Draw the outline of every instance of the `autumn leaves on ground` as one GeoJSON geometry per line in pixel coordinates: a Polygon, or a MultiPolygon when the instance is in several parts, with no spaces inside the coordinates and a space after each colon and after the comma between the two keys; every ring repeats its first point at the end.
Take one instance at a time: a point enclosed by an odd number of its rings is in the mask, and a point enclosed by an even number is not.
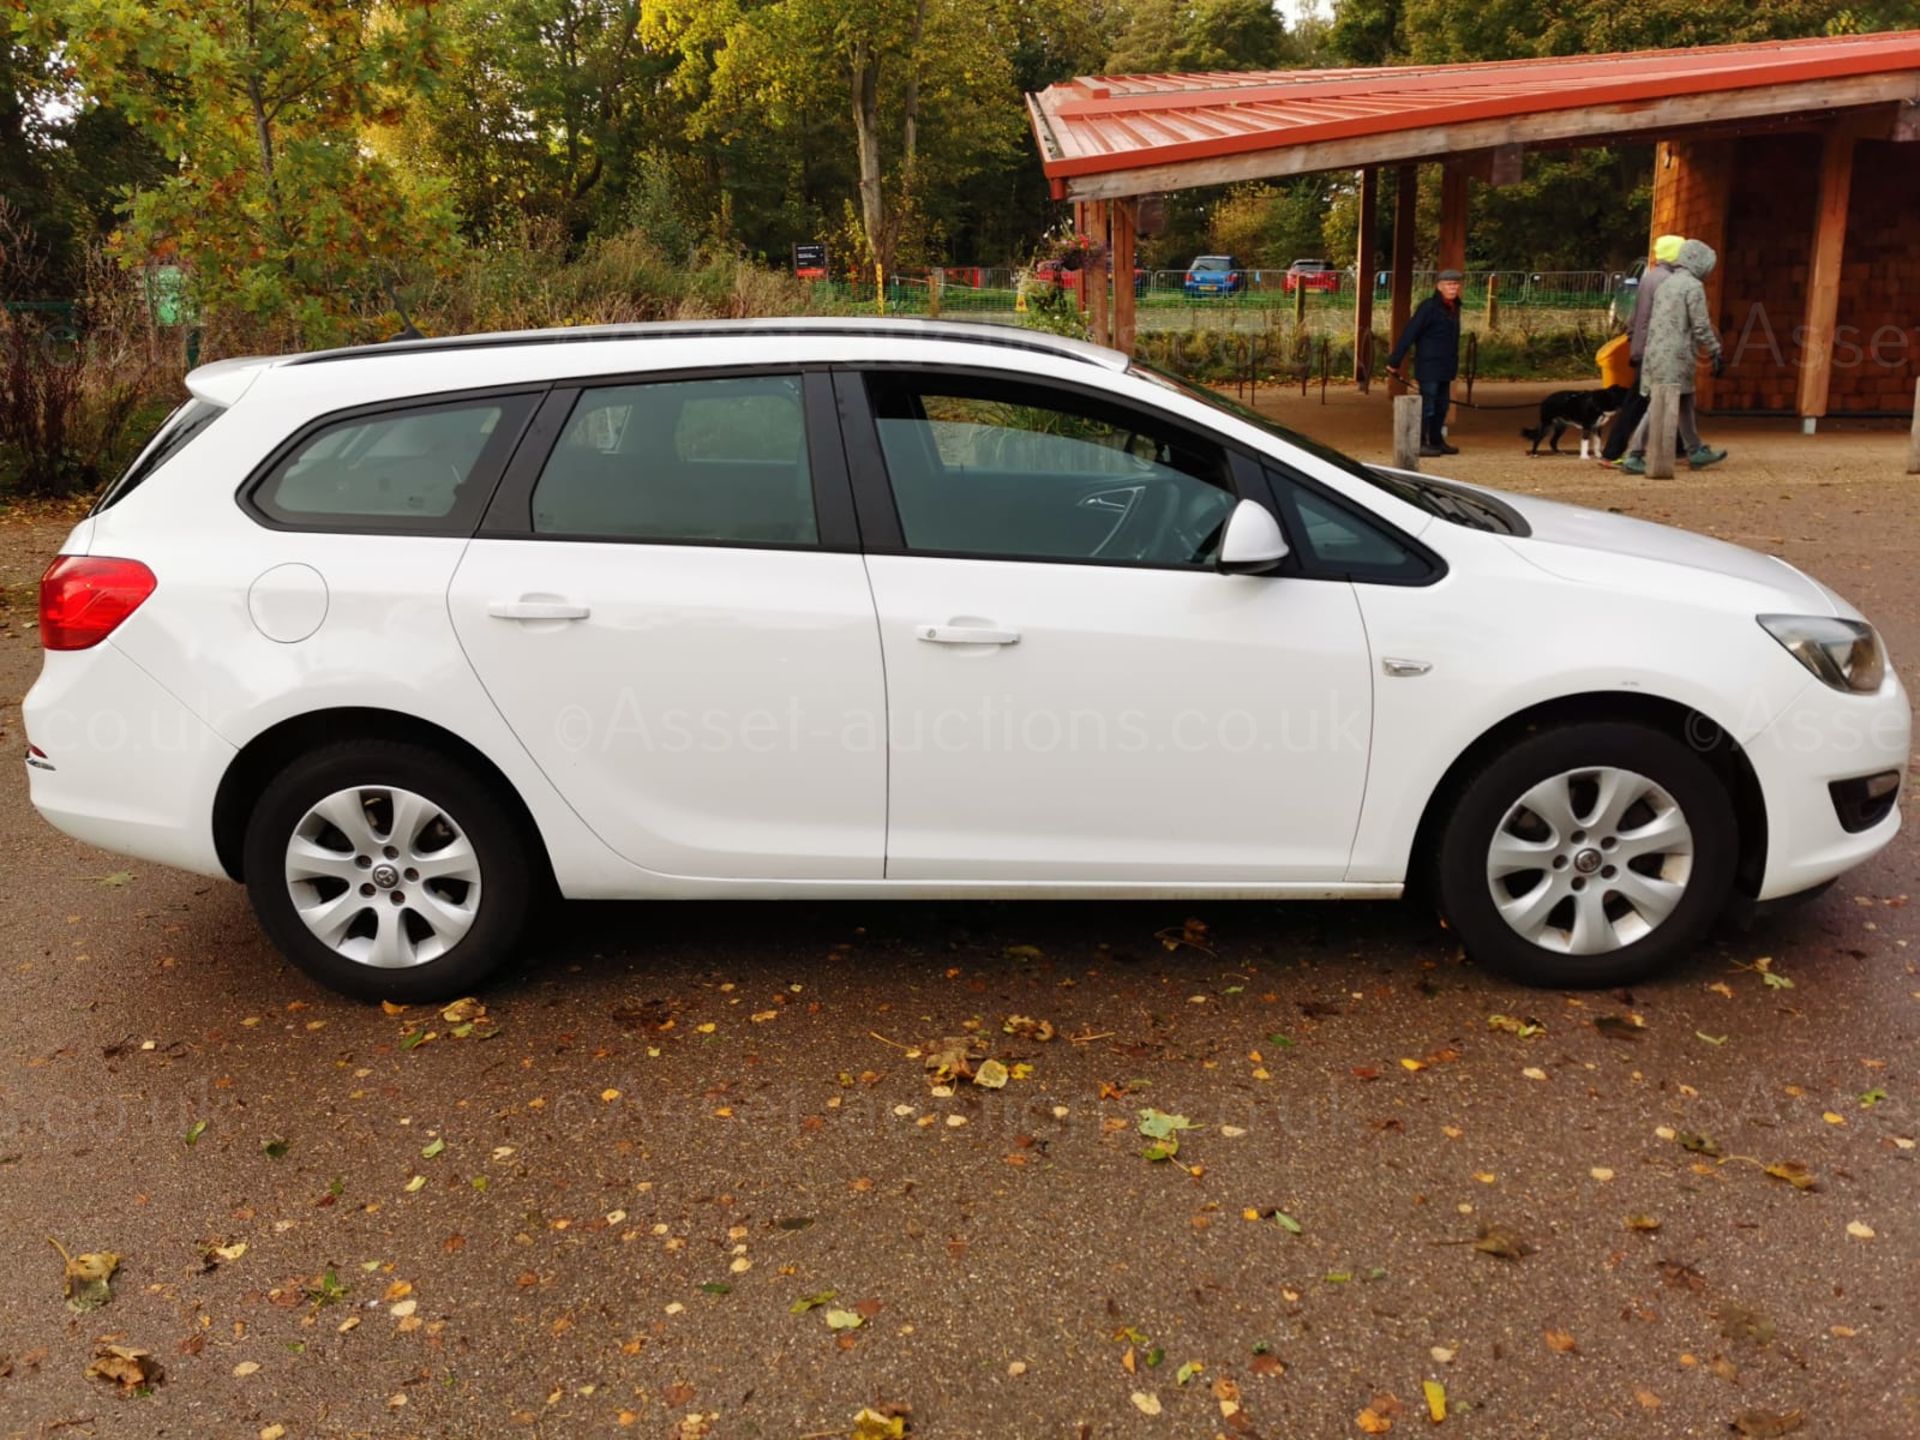
{"type": "MultiPolygon", "coordinates": [[[[1919,1435],[1914,1037],[1920,1032],[1912,833],[1812,905],[1720,939],[1680,973],[1625,993],[1526,992],[1472,967],[1420,913],[1394,906],[938,904],[572,906],[559,913],[504,982],[456,1008],[356,1006],[315,990],[272,956],[234,887],[100,856],[41,827],[16,775],[0,803],[11,859],[0,885],[9,995],[0,1017],[0,1433],[25,1436],[386,1436],[925,1437],[1919,1435]]],[[[1776,477],[1746,489],[1608,481],[1604,504],[1762,537],[1869,608],[1913,687],[1920,611],[1902,563],[1920,541],[1920,515],[1898,480],[1776,477]]],[[[0,740],[20,744],[17,705],[37,666],[28,580],[65,528],[16,516],[0,524],[0,740]]]]}

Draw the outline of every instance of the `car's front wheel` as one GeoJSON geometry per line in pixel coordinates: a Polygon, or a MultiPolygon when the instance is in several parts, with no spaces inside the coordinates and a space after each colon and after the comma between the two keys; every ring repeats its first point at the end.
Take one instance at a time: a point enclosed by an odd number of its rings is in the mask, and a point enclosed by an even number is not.
{"type": "Polygon", "coordinates": [[[1702,754],[1670,735],[1641,725],[1609,722],[1570,725],[1532,733],[1493,757],[1466,780],[1441,833],[1437,887],[1442,911],[1472,958],[1522,982],[1556,986],[1605,986],[1632,981],[1681,960],[1704,938],[1729,899],[1737,862],[1738,826],[1730,795],[1719,773],[1702,754]]]}
{"type": "Polygon", "coordinates": [[[244,863],[250,897],[262,925],[283,953],[318,982],[357,998],[428,1002],[467,994],[511,955],[525,923],[533,892],[527,846],[513,815],[491,787],[460,764],[419,745],[372,740],[343,742],[316,750],[287,766],[263,789],[246,831],[244,863]]]}

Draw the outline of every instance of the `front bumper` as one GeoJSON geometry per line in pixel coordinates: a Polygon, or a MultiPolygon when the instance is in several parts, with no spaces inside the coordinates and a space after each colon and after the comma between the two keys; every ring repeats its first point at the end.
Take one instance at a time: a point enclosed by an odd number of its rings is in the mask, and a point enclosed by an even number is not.
{"type": "Polygon", "coordinates": [[[221,777],[237,752],[176,698],[109,641],[83,651],[46,653],[41,674],[22,704],[27,738],[45,757],[30,756],[27,767],[31,799],[43,818],[74,838],[113,852],[209,875],[224,875],[212,834],[213,802],[221,777]]]}
{"type": "Polygon", "coordinates": [[[1841,693],[1812,680],[1792,703],[1745,746],[1765,799],[1768,835],[1767,859],[1757,901],[1769,901],[1820,886],[1880,852],[1900,829],[1901,809],[1897,800],[1881,821],[1851,833],[1843,823],[1832,784],[1891,771],[1907,776],[1911,736],[1911,707],[1903,686],[1890,668],[1880,692],[1863,696],[1841,693]]]}

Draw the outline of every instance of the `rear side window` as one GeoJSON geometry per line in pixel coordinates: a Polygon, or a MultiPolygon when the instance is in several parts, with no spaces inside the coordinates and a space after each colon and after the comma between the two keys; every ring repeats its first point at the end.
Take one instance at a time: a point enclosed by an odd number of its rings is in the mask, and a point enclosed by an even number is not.
{"type": "Polygon", "coordinates": [[[588,389],[582,393],[533,490],[533,530],[546,536],[655,542],[762,545],[814,545],[818,535],[800,375],[770,375],[655,382],[588,389]]]}
{"type": "Polygon", "coordinates": [[[314,428],[277,461],[251,492],[252,503],[270,520],[296,528],[449,534],[470,533],[533,401],[529,396],[504,396],[380,411],[337,419],[314,428]]]}
{"type": "Polygon", "coordinates": [[[156,473],[170,460],[225,412],[225,408],[195,398],[171,412],[149,443],[138,455],[126,472],[103,492],[94,506],[94,514],[111,507],[156,473]]]}

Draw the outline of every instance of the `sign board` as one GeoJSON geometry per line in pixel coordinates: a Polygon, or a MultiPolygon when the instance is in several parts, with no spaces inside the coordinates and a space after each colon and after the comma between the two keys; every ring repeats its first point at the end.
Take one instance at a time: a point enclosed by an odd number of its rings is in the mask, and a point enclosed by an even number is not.
{"type": "Polygon", "coordinates": [[[814,280],[825,279],[828,275],[828,250],[826,244],[819,242],[795,243],[792,248],[793,272],[798,278],[814,280]]]}
{"type": "Polygon", "coordinates": [[[145,275],[147,297],[156,326],[173,327],[197,321],[198,317],[186,291],[186,277],[177,265],[157,265],[146,268],[145,275]]]}

